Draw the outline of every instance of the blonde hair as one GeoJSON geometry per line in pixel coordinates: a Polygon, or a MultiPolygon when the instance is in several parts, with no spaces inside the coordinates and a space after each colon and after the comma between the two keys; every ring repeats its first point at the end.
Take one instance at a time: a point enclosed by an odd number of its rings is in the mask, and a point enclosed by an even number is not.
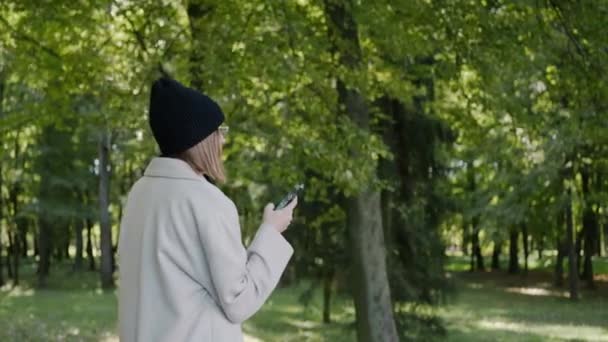
{"type": "Polygon", "coordinates": [[[223,184],[226,180],[226,176],[222,158],[222,140],[221,133],[217,130],[197,144],[185,151],[179,154],[178,157],[188,163],[193,169],[197,173],[206,175],[223,184]]]}

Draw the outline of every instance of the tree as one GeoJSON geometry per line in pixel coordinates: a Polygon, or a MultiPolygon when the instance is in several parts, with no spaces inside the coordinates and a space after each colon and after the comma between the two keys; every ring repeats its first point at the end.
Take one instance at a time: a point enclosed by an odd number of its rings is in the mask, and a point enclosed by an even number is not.
{"type": "MultiPolygon", "coordinates": [[[[357,332],[359,340],[374,341],[397,341],[398,338],[394,320],[390,292],[386,270],[386,254],[380,204],[380,192],[367,185],[348,200],[348,228],[350,244],[350,250],[353,254],[355,282],[354,287],[354,295],[357,318],[357,332]]],[[[328,1],[325,4],[325,11],[328,22],[328,29],[334,51],[339,54],[339,63],[345,67],[348,73],[360,70],[361,56],[357,25],[352,13],[352,3],[335,3],[328,1]]],[[[346,84],[342,78],[337,78],[338,103],[346,115],[361,129],[369,130],[370,115],[365,99],[353,85],[346,84]]],[[[351,151],[352,154],[357,155],[357,151],[351,151]]],[[[377,164],[369,159],[368,163],[377,164]]]]}

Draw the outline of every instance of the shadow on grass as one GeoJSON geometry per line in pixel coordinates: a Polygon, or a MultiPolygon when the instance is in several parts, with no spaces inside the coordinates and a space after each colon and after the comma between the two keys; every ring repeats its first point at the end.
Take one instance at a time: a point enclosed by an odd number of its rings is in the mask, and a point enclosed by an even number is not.
{"type": "Polygon", "coordinates": [[[499,328],[485,329],[478,327],[471,328],[461,327],[455,327],[450,330],[449,341],[506,341],[529,342],[562,341],[586,341],[582,339],[562,337],[553,337],[543,334],[539,334],[530,332],[514,331],[511,329],[501,329],[499,328]]]}
{"type": "Polygon", "coordinates": [[[286,288],[281,288],[276,290],[258,313],[244,323],[243,329],[246,334],[263,341],[352,341],[356,339],[354,322],[355,318],[352,304],[349,299],[343,296],[335,297],[332,301],[331,317],[333,322],[327,324],[322,322],[321,304],[322,300],[318,290],[307,308],[297,301],[299,294],[303,292],[306,286],[306,281],[297,285],[286,288]]]}
{"type": "Polygon", "coordinates": [[[0,341],[118,341],[115,335],[116,327],[116,307],[117,303],[114,291],[104,292],[98,286],[100,275],[96,272],[72,272],[70,263],[54,265],[47,289],[40,289],[36,288],[35,264],[30,260],[24,260],[20,269],[20,284],[13,287],[10,283],[0,291],[0,341]]]}
{"type": "Polygon", "coordinates": [[[509,275],[502,272],[454,272],[460,290],[457,296],[452,298],[441,315],[449,323],[448,332],[449,340],[455,341],[522,340],[553,340],[576,339],[602,341],[608,341],[608,288],[608,284],[600,283],[597,291],[581,290],[582,298],[574,303],[564,296],[563,290],[551,287],[552,274],[541,271],[531,271],[526,277],[509,275]]]}

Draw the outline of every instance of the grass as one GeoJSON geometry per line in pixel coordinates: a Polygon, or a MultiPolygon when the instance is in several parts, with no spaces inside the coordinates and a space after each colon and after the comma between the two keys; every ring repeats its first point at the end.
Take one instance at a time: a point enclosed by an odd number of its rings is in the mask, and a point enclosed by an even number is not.
{"type": "Polygon", "coordinates": [[[519,276],[498,275],[490,273],[460,273],[456,275],[457,286],[459,290],[457,296],[446,305],[438,310],[440,316],[447,322],[448,341],[566,341],[570,340],[591,341],[608,341],[608,286],[602,284],[602,289],[594,292],[583,291],[582,298],[576,302],[571,302],[564,290],[556,290],[550,286],[551,274],[533,272],[528,275],[527,279],[523,279],[519,276]]]}
{"type": "MultiPolygon", "coordinates": [[[[72,273],[69,263],[54,265],[49,282],[49,290],[35,289],[35,265],[32,260],[26,260],[21,267],[21,284],[15,288],[7,285],[0,290],[0,341],[118,341],[116,330],[117,291],[102,291],[98,285],[99,278],[96,272],[72,273]]],[[[355,337],[353,325],[355,315],[352,301],[344,295],[334,297],[332,312],[332,324],[321,324],[321,314],[322,301],[320,291],[315,291],[309,306],[304,306],[298,301],[299,295],[305,291],[309,283],[302,282],[288,288],[278,288],[265,304],[262,310],[244,323],[243,328],[247,341],[324,341],[330,339],[337,342],[344,341],[353,341],[355,337]]]]}
{"type": "Polygon", "coordinates": [[[93,272],[73,273],[69,271],[69,265],[65,264],[54,269],[49,281],[49,289],[35,289],[33,285],[35,278],[35,266],[32,261],[26,261],[21,268],[21,283],[18,287],[5,286],[0,293],[0,341],[99,341],[115,339],[116,317],[116,309],[117,301],[114,292],[103,292],[98,287],[98,274],[93,272]]]}
{"type": "Polygon", "coordinates": [[[337,341],[335,342],[356,340],[354,326],[355,314],[354,307],[351,300],[342,295],[332,300],[332,323],[328,324],[322,323],[322,304],[321,291],[315,291],[308,308],[299,303],[298,298],[306,289],[308,282],[301,282],[299,285],[277,289],[259,312],[255,314],[251,320],[245,322],[243,329],[252,341],[337,341]]]}
{"type": "MultiPolygon", "coordinates": [[[[548,255],[539,259],[530,257],[530,272],[526,275],[508,275],[504,271],[468,273],[468,258],[460,257],[450,257],[447,267],[455,281],[458,289],[457,295],[437,311],[447,324],[447,341],[608,341],[608,258],[596,258],[594,262],[597,290],[588,290],[581,281],[581,299],[575,302],[568,299],[567,288],[556,288],[552,286],[553,277],[552,272],[553,262],[548,255]]],[[[504,270],[506,262],[500,262],[504,270]]]]}
{"type": "MultiPolygon", "coordinates": [[[[546,251],[539,259],[537,253],[531,253],[528,259],[529,269],[534,270],[539,270],[548,272],[552,272],[555,265],[555,253],[552,251],[546,251]]],[[[458,255],[450,255],[449,260],[446,266],[446,270],[454,272],[468,271],[470,268],[470,257],[457,254],[458,255]]],[[[593,262],[594,274],[599,275],[608,275],[608,257],[594,257],[593,262]]],[[[508,257],[503,254],[499,260],[501,269],[505,270],[508,266],[508,257]]],[[[567,258],[563,261],[565,276],[569,270],[567,258]]],[[[484,259],[486,267],[490,266],[491,259],[488,256],[484,259]]],[[[523,265],[521,260],[524,256],[520,256],[520,268],[523,269],[523,265]]]]}
{"type": "MultiPolygon", "coordinates": [[[[437,336],[435,340],[460,341],[608,341],[608,259],[596,259],[595,270],[606,274],[598,276],[598,289],[594,291],[582,289],[582,297],[577,303],[567,300],[565,290],[551,287],[552,274],[546,270],[552,267],[545,259],[531,260],[531,272],[525,277],[508,275],[503,272],[468,272],[468,259],[461,257],[450,257],[447,267],[458,291],[438,308],[426,308],[426,314],[437,315],[446,327],[446,336],[437,336]]],[[[72,273],[68,264],[55,265],[48,290],[34,289],[35,266],[31,260],[22,265],[22,285],[15,287],[5,286],[0,292],[0,341],[116,341],[116,291],[103,292],[98,287],[98,274],[93,272],[72,273]]],[[[261,310],[242,326],[248,341],[355,341],[354,310],[351,299],[344,295],[335,296],[332,305],[332,324],[321,324],[321,292],[315,291],[309,306],[303,306],[298,299],[310,283],[302,282],[289,287],[277,289],[261,310]]]]}

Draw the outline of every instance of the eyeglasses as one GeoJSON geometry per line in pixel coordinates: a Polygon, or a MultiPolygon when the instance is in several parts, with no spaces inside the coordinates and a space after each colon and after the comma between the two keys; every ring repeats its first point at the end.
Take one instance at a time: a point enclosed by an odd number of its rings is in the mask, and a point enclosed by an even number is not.
{"type": "Polygon", "coordinates": [[[228,134],[229,130],[229,126],[225,125],[223,125],[218,127],[218,131],[224,136],[226,136],[228,134]]]}

